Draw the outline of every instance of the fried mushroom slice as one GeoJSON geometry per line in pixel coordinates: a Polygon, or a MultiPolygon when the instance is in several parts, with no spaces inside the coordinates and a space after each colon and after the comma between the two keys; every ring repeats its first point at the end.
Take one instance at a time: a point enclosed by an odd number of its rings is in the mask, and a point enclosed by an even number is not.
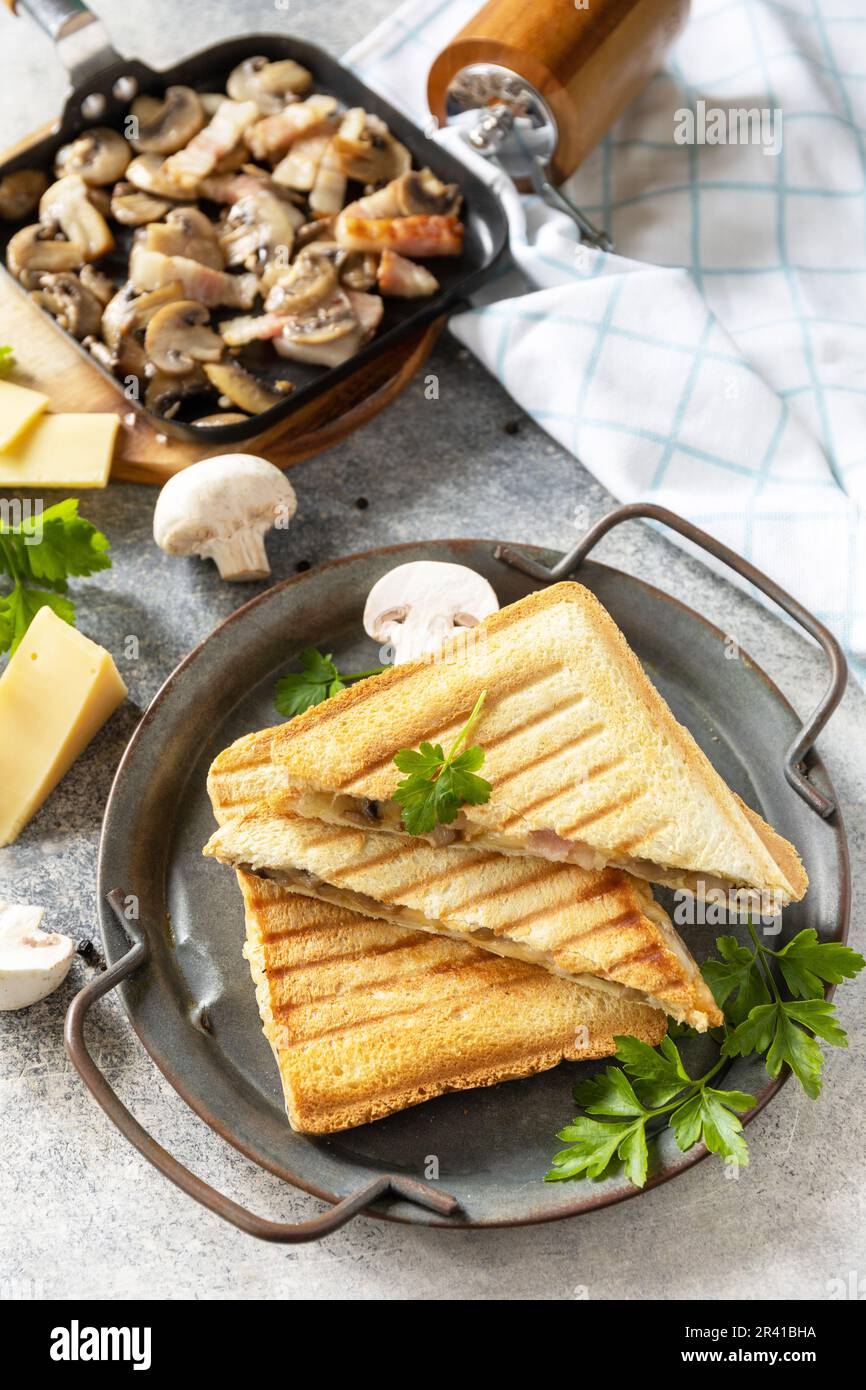
{"type": "Polygon", "coordinates": [[[106,306],[102,318],[102,335],[109,348],[114,354],[118,353],[123,339],[145,329],[154,315],[166,305],[185,298],[182,284],[178,281],[170,282],[147,293],[140,293],[129,279],[115,294],[106,306]]]}
{"type": "Polygon", "coordinates": [[[200,365],[196,363],[191,371],[182,376],[167,374],[154,369],[150,375],[145,392],[145,405],[148,410],[168,420],[172,419],[182,407],[183,403],[193,397],[206,393],[210,388],[200,365]]]}
{"type": "Polygon", "coordinates": [[[265,301],[265,311],[285,316],[305,314],[325,301],[337,289],[337,269],[332,256],[317,254],[317,244],[300,252],[290,267],[272,284],[265,301]]]}
{"type": "Polygon", "coordinates": [[[139,153],[150,153],[166,156],[181,150],[204,127],[207,117],[198,93],[186,86],[178,85],[167,88],[163,100],[145,94],[132,103],[131,113],[138,123],[137,134],[132,137],[132,144],[139,153]]]}
{"type": "Polygon", "coordinates": [[[158,370],[168,375],[185,376],[197,362],[216,362],[223,355],[224,343],[220,336],[207,326],[210,315],[207,308],[196,301],[182,299],[169,304],[157,311],[148,323],[145,335],[145,347],[148,358],[158,370]]]}
{"type": "Polygon", "coordinates": [[[131,182],[121,181],[116,184],[112,192],[110,211],[115,220],[126,226],[139,226],[161,220],[172,209],[172,203],[166,199],[160,198],[139,189],[131,182]]]}
{"type": "Polygon", "coordinates": [[[245,60],[234,69],[228,78],[226,89],[229,97],[238,102],[253,100],[262,114],[272,114],[278,112],[295,97],[309,90],[313,81],[311,73],[293,60],[269,61],[265,56],[255,56],[245,60]]]}
{"type": "Polygon", "coordinates": [[[106,220],[89,199],[87,186],[80,175],[72,174],[63,177],[48,188],[41,198],[39,206],[40,221],[47,226],[58,226],[70,242],[75,242],[84,249],[84,261],[94,261],[107,254],[114,246],[114,239],[106,220]]]}
{"type": "Polygon", "coordinates": [[[376,184],[389,181],[411,169],[411,154],[392,134],[383,119],[358,107],[346,111],[334,139],[335,153],[346,176],[365,184],[376,184]]]}
{"type": "Polygon", "coordinates": [[[0,181],[0,218],[9,221],[18,221],[33,212],[48,185],[47,177],[40,171],[32,169],[22,169],[6,175],[0,181]]]}
{"type": "Polygon", "coordinates": [[[75,273],[68,271],[57,273],[46,273],[40,276],[38,288],[31,294],[34,302],[53,316],[59,325],[79,340],[100,331],[103,307],[96,295],[84,285],[75,273]]]}
{"type": "Polygon", "coordinates": [[[183,202],[193,201],[198,195],[199,191],[196,186],[185,186],[165,172],[163,162],[159,155],[147,153],[139,156],[130,163],[126,170],[126,179],[141,191],[157,198],[183,202]]]}
{"type": "Polygon", "coordinates": [[[106,274],[96,269],[93,265],[87,264],[81,268],[79,278],[83,286],[93,294],[104,308],[110,302],[117,290],[116,284],[106,274]]]}
{"type": "Polygon", "coordinates": [[[219,238],[219,244],[229,266],[243,266],[252,271],[260,268],[277,255],[286,266],[292,251],[296,229],[302,224],[303,214],[291,203],[275,195],[263,186],[232,204],[226,216],[219,238]]]}
{"type": "Polygon", "coordinates": [[[112,184],[121,179],[132,157],[130,145],[119,132],[107,127],[94,127],[84,132],[73,141],[59,150],[55,160],[55,173],[58,179],[70,174],[79,174],[88,186],[99,186],[112,184]]]}
{"type": "Polygon", "coordinates": [[[10,272],[20,280],[36,272],[59,272],[79,269],[84,264],[86,250],[80,244],[61,239],[55,239],[52,230],[38,223],[23,228],[12,236],[7,247],[7,266],[10,272]]]}
{"type": "Polygon", "coordinates": [[[183,256],[216,270],[223,270],[225,262],[219,241],[217,228],[198,207],[183,207],[173,209],[163,222],[149,223],[143,237],[143,243],[148,249],[169,256],[183,256]]]}
{"type": "Polygon", "coordinates": [[[234,361],[226,360],[217,363],[204,365],[205,375],[221,396],[250,414],[259,414],[269,409],[281,400],[282,396],[264,385],[234,361]]]}

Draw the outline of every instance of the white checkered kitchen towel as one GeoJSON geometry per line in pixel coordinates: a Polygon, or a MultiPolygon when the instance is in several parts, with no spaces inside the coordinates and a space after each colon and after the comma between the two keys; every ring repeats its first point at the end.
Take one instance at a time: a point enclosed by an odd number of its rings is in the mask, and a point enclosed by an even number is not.
{"type": "MultiPolygon", "coordinates": [[[[519,198],[504,177],[462,146],[479,173],[498,180],[509,214],[512,253],[522,273],[499,281],[472,310],[452,319],[452,329],[528,412],[623,501],[653,500],[680,512],[753,560],[837,632],[861,678],[866,678],[866,11],[863,0],[693,0],[692,16],[667,65],[568,184],[567,192],[615,241],[616,255],[579,247],[573,223],[534,198],[519,198]],[[677,143],[685,109],[697,112],[710,135],[717,110],[767,108],[763,143],[677,143]]],[[[426,126],[426,79],[431,60],[476,10],[480,0],[410,0],[348,55],[367,83],[426,126]]]]}

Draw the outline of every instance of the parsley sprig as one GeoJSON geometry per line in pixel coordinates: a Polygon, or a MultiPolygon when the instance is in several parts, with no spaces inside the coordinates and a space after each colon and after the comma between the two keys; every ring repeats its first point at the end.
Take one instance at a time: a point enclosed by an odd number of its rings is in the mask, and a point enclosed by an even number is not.
{"type": "Polygon", "coordinates": [[[742,1091],[713,1089],[709,1084],[726,1063],[722,1057],[699,1079],[688,1076],[674,1039],[666,1037],[657,1049],[632,1037],[618,1036],[616,1057],[622,1069],[611,1066],[574,1087],[574,1100],[585,1111],[556,1135],[570,1146],[555,1154],[545,1181],[561,1181],[580,1176],[599,1177],[618,1156],[623,1161],[627,1177],[639,1188],[646,1182],[648,1160],[647,1125],[664,1117],[673,1129],[679,1148],[685,1152],[701,1139],[709,1149],[740,1165],[748,1164],[748,1152],[738,1116],[753,1107],[756,1098],[742,1091]]]}
{"type": "Polygon", "coordinates": [[[5,525],[0,520],[0,574],[12,581],[11,590],[0,598],[0,651],[15,651],[33,618],[42,606],[49,606],[63,621],[73,624],[75,613],[73,603],[67,596],[69,577],[90,575],[110,567],[108,539],[90,523],[78,515],[78,500],[70,498],[25,519],[18,525],[5,525]]]}
{"type": "Polygon", "coordinates": [[[440,744],[421,743],[418,750],[402,749],[392,759],[399,770],[407,775],[397,786],[393,795],[402,808],[404,828],[413,836],[431,832],[437,824],[451,824],[463,804],[479,805],[488,802],[492,789],[490,783],[476,774],[484,762],[484,752],[480,746],[465,747],[461,753],[457,751],[468,739],[478,721],[487,693],[485,689],[480,695],[466,723],[456,737],[447,754],[440,744]]]}
{"type": "Polygon", "coordinates": [[[755,1052],[766,1055],[766,1070],[771,1077],[776,1077],[787,1063],[809,1097],[815,1099],[821,1093],[823,1057],[818,1037],[832,1046],[847,1047],[847,1036],[836,1020],[834,1005],[823,998],[825,984],[837,984],[856,975],[866,963],[861,955],[839,942],[820,943],[815,929],[804,929],[777,952],[762,944],[750,922],[753,951],[729,936],[716,939],[722,961],[709,960],[702,971],[719,1006],[725,1008],[726,1020],[733,1024],[722,1045],[722,1058],[745,1056],[755,1052]],[[792,999],[783,999],[772,965],[774,961],[792,999]]]}
{"type": "Polygon", "coordinates": [[[683,1153],[699,1141],[738,1167],[749,1163],[740,1116],[755,1104],[755,1098],[741,1091],[722,1089],[709,1085],[731,1057],[764,1054],[767,1073],[775,1078],[787,1063],[808,1096],[814,1099],[820,1094],[823,1059],[818,1037],[833,1046],[847,1047],[847,1036],[836,1020],[834,1005],[822,997],[825,986],[853,978],[866,964],[861,954],[838,942],[820,942],[814,929],[803,930],[777,952],[762,944],[750,922],[753,950],[727,935],[716,939],[720,959],[706,962],[703,974],[725,1016],[719,1059],[702,1077],[691,1078],[684,1066],[674,1039],[694,1031],[674,1024],[657,1049],[631,1037],[616,1037],[619,1068],[612,1066],[575,1087],[574,1098],[582,1112],[556,1136],[570,1146],[555,1154],[546,1181],[561,1181],[583,1176],[600,1177],[618,1157],[628,1178],[639,1188],[645,1184],[648,1160],[647,1127],[669,1124],[683,1153]],[[793,998],[783,998],[776,971],[793,998]]]}
{"type": "Polygon", "coordinates": [[[314,647],[303,649],[298,659],[303,669],[300,673],[289,674],[276,682],[274,700],[277,710],[289,720],[307,709],[321,703],[346,688],[348,684],[383,672],[387,667],[379,667],[359,673],[341,673],[333,661],[331,654],[324,655],[314,647]]]}
{"type": "Polygon", "coordinates": [[[0,345],[0,377],[4,377],[10,374],[15,365],[15,357],[13,347],[6,345],[0,345]]]}

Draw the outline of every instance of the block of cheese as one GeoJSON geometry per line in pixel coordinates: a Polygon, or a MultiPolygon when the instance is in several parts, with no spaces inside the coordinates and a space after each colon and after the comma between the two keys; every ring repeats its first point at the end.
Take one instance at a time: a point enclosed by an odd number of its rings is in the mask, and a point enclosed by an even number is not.
{"type": "Polygon", "coordinates": [[[11,487],[53,487],[76,488],[104,487],[108,480],[115,440],[120,418],[114,413],[95,414],[43,414],[15,444],[0,453],[0,485],[11,487]]]}
{"type": "Polygon", "coordinates": [[[48,403],[48,397],[42,393],[0,379],[0,451],[4,451],[17,441],[19,437],[37,418],[45,409],[48,403]]]}
{"type": "Polygon", "coordinates": [[[65,622],[46,606],[38,611],[0,679],[0,847],[13,841],[128,692],[109,653],[65,622]]]}

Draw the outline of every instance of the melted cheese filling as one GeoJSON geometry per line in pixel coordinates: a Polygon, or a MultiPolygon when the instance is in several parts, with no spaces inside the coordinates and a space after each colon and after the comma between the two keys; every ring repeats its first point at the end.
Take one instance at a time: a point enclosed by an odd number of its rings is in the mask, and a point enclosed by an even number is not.
{"type": "MultiPolygon", "coordinates": [[[[649,1006],[672,1016],[681,1022],[690,1022],[700,1031],[708,1026],[707,1016],[699,1011],[689,1012],[642,991],[590,973],[570,973],[557,967],[550,954],[500,936],[487,928],[450,928],[445,924],[428,918],[418,910],[398,905],[386,905],[363,893],[331,885],[311,872],[297,868],[274,870],[242,863],[237,867],[333,905],[400,925],[413,927],[467,944],[476,944],[493,953],[542,967],[563,979],[649,1006]]],[[[654,919],[664,926],[670,944],[691,968],[691,964],[664,911],[650,898],[654,919]]]]}
{"type": "MultiPolygon", "coordinates": [[[[547,829],[532,831],[523,836],[488,837],[482,830],[475,831],[460,813],[452,826],[440,826],[430,835],[406,838],[422,839],[436,847],[451,844],[471,846],[499,853],[522,855],[528,850],[553,862],[568,862],[587,870],[596,870],[608,867],[620,869],[639,879],[674,889],[683,889],[701,897],[709,893],[728,893],[752,889],[752,885],[714,874],[700,874],[679,868],[657,864],[650,860],[614,855],[609,858],[592,846],[577,840],[566,840],[547,829]]],[[[405,836],[401,808],[396,801],[378,801],[341,794],[311,792],[298,794],[293,803],[293,809],[304,818],[321,820],[326,823],[405,836]]]]}

